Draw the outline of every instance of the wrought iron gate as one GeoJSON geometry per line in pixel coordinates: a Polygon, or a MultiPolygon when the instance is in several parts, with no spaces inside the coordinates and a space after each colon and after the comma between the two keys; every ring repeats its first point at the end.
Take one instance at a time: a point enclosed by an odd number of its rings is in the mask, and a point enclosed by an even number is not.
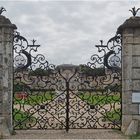
{"type": "Polygon", "coordinates": [[[120,129],[121,125],[121,36],[117,35],[108,41],[107,45],[103,45],[103,41],[101,41],[101,44],[96,46],[100,55],[96,54],[91,57],[91,62],[89,62],[85,65],[60,65],[56,66],[48,62],[42,54],[36,54],[39,46],[35,44],[35,40],[32,41],[32,44],[29,44],[26,38],[17,34],[14,38],[14,83],[13,106],[13,121],[14,129],[66,129],[67,132],[69,129],[96,128],[103,128],[120,129]]]}

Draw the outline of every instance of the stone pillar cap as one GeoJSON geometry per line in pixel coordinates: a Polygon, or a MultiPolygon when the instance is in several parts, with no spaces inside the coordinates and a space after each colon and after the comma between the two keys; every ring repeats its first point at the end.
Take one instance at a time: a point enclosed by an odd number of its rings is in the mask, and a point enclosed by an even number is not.
{"type": "Polygon", "coordinates": [[[16,25],[11,23],[11,21],[9,19],[2,15],[0,15],[0,27],[11,27],[9,28],[17,29],[16,25]]]}
{"type": "Polygon", "coordinates": [[[137,17],[131,17],[125,21],[122,25],[119,26],[117,30],[117,34],[122,34],[123,30],[127,28],[140,28],[140,17],[136,16],[137,17]]]}

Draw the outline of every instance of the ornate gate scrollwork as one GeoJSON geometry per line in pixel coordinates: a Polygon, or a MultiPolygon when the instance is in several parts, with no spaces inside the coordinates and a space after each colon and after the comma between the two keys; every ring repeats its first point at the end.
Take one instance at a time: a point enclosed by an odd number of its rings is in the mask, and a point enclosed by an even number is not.
{"type": "Polygon", "coordinates": [[[91,56],[91,62],[89,62],[85,65],[70,65],[68,64],[55,66],[55,65],[49,63],[42,54],[37,54],[38,47],[41,45],[35,45],[35,40],[32,41],[32,44],[29,44],[26,38],[23,37],[18,34],[14,38],[14,83],[13,106],[13,115],[14,129],[66,129],[67,132],[69,129],[96,128],[103,128],[120,129],[121,125],[121,36],[117,35],[109,40],[105,46],[102,40],[100,45],[95,45],[99,53],[91,56]]]}

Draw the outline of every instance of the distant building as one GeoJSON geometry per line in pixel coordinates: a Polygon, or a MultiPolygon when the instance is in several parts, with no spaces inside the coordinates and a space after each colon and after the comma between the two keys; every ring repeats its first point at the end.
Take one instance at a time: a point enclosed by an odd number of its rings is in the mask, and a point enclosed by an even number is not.
{"type": "Polygon", "coordinates": [[[60,87],[64,87],[64,89],[66,85],[66,81],[69,81],[70,88],[74,88],[80,90],[85,89],[85,90],[89,89],[94,90],[101,89],[101,90],[106,88],[108,86],[117,84],[120,85],[121,83],[121,74],[119,70],[122,70],[120,69],[116,70],[118,71],[113,71],[109,69],[105,68],[100,68],[94,69],[90,68],[90,70],[88,66],[85,66],[86,69],[81,70],[81,69],[80,65],[66,64],[60,64],[62,65],[58,65],[55,70],[53,70],[51,71],[53,72],[48,75],[40,75],[40,73],[36,74],[38,75],[34,75],[30,74],[35,72],[29,69],[20,71],[17,71],[14,75],[15,80],[14,82],[15,84],[19,83],[27,85],[30,89],[35,90],[47,90],[51,89],[55,90],[59,88],[60,87]]]}
{"type": "Polygon", "coordinates": [[[79,66],[78,65],[68,64],[60,64],[62,65],[58,65],[56,68],[56,70],[60,70],[64,71],[65,70],[69,70],[73,71],[73,70],[78,68],[79,66]]]}

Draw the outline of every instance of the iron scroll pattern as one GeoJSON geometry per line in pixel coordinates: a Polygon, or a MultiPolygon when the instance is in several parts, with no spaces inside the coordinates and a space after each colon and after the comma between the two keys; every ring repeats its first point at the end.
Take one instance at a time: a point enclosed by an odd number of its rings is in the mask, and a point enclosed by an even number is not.
{"type": "Polygon", "coordinates": [[[42,54],[36,54],[37,50],[40,45],[36,45],[34,40],[33,39],[32,44],[29,44],[26,38],[17,34],[14,38],[14,84],[13,111],[14,129],[65,129],[65,121],[66,107],[65,102],[63,103],[60,102],[62,94],[64,97],[62,98],[65,98],[65,93],[64,95],[65,90],[63,79],[59,77],[58,73],[55,69],[55,65],[51,64],[48,63],[45,58],[42,54]],[[56,94],[56,92],[61,92],[60,94],[56,94]]]}
{"type": "Polygon", "coordinates": [[[81,65],[77,66],[73,65],[62,65],[56,66],[48,62],[42,54],[38,54],[38,49],[40,45],[36,45],[36,41],[32,39],[32,44],[30,44],[25,37],[16,34],[14,38],[14,79],[13,112],[13,120],[14,129],[66,129],[67,132],[69,129],[98,128],[105,128],[120,129],[121,125],[121,36],[117,35],[109,40],[105,46],[102,40],[100,45],[96,45],[99,55],[95,54],[96,55],[91,56],[91,62],[89,62],[85,65],[81,65]]]}
{"type": "Polygon", "coordinates": [[[70,93],[69,102],[71,105],[69,109],[69,128],[90,128],[121,129],[121,97],[122,93],[121,89],[122,85],[121,86],[122,81],[121,74],[121,35],[117,34],[119,35],[116,35],[108,41],[106,45],[103,45],[103,41],[101,39],[101,43],[100,45],[96,45],[96,49],[97,47],[99,53],[91,56],[91,62],[89,62],[85,65],[80,66],[79,70],[76,70],[75,75],[71,80],[70,89],[68,90],[72,93],[70,93]]]}

